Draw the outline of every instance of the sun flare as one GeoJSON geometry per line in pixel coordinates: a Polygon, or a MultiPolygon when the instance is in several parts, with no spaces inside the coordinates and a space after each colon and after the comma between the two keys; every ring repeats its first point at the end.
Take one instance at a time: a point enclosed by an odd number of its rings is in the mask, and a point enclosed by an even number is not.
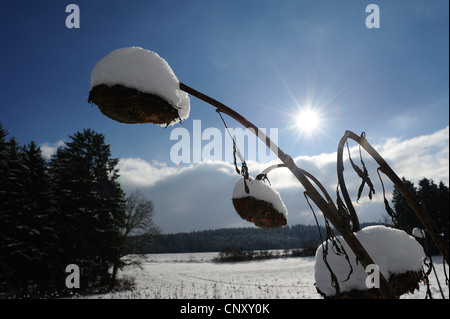
{"type": "Polygon", "coordinates": [[[319,112],[309,107],[308,107],[299,111],[298,115],[296,117],[296,126],[299,131],[308,134],[314,133],[319,127],[321,122],[320,116],[319,112]]]}

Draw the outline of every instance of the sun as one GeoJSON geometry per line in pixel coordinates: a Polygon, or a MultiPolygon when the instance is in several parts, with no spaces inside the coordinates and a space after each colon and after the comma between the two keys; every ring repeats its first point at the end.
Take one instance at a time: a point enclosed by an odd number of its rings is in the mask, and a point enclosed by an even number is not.
{"type": "Polygon", "coordinates": [[[321,124],[321,120],[320,113],[316,110],[311,107],[305,107],[300,110],[296,116],[295,121],[295,125],[298,130],[303,133],[308,134],[312,134],[318,130],[321,124]]]}

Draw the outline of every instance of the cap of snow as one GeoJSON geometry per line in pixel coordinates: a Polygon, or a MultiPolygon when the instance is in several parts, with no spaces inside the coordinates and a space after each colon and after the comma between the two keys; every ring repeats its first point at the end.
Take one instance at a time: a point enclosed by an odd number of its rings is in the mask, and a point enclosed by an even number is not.
{"type": "Polygon", "coordinates": [[[246,181],[249,191],[249,195],[245,191],[244,178],[241,178],[235,183],[233,191],[232,198],[235,199],[251,196],[259,200],[262,200],[271,203],[274,209],[283,214],[286,219],[287,217],[287,209],[282,200],[279,193],[273,188],[262,181],[251,178],[246,181]]]}
{"type": "MultiPolygon", "coordinates": [[[[357,238],[366,250],[380,270],[383,275],[388,281],[391,274],[399,274],[411,271],[419,272],[422,268],[422,262],[425,256],[422,246],[411,236],[404,231],[383,226],[369,226],[355,233],[357,238]]],[[[348,281],[344,281],[348,276],[350,269],[347,261],[344,256],[336,254],[331,247],[331,242],[328,243],[328,248],[327,261],[337,278],[341,292],[347,292],[354,289],[359,290],[367,290],[366,281],[368,275],[360,263],[356,264],[356,258],[351,249],[341,236],[337,236],[349,257],[353,270],[348,281]]],[[[337,293],[335,289],[331,284],[330,273],[323,259],[323,247],[321,244],[316,252],[315,261],[315,275],[316,285],[318,289],[328,296],[333,296],[337,293]]]]}
{"type": "Polygon", "coordinates": [[[164,99],[175,108],[178,110],[179,119],[170,124],[174,124],[180,120],[188,118],[190,110],[190,101],[187,93],[179,89],[179,82],[177,78],[167,62],[156,53],[139,47],[128,47],[114,50],[96,64],[91,73],[91,89],[96,86],[103,84],[111,86],[118,84],[144,92],[156,95],[164,99]]]}

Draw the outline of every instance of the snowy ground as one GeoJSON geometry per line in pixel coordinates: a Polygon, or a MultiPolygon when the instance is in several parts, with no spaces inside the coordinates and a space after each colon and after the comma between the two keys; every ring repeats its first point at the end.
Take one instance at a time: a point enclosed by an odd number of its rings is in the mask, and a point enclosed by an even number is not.
{"type": "MultiPolygon", "coordinates": [[[[145,256],[142,265],[142,269],[129,267],[125,269],[121,276],[135,277],[136,286],[134,290],[92,296],[88,298],[112,299],[116,298],[125,299],[235,299],[320,299],[321,297],[316,291],[314,284],[314,257],[289,258],[230,263],[218,263],[212,262],[212,258],[216,257],[218,253],[197,253],[193,254],[150,254],[145,256]]],[[[434,261],[441,285],[444,291],[446,300],[449,296],[449,289],[445,284],[441,257],[434,257],[434,261]]],[[[442,298],[433,271],[429,276],[434,299],[442,298]]],[[[411,295],[405,295],[401,298],[425,299],[426,287],[421,285],[420,290],[411,295]]]]}

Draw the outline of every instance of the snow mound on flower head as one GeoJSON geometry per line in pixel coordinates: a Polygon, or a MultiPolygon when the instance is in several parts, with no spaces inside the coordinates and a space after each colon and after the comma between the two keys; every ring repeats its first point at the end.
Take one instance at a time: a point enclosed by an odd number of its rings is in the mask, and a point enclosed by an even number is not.
{"type": "Polygon", "coordinates": [[[245,191],[244,178],[241,178],[235,183],[233,191],[232,198],[235,199],[251,196],[259,200],[263,200],[272,204],[273,207],[287,218],[287,209],[282,200],[279,193],[274,189],[268,185],[264,182],[259,180],[255,180],[251,178],[248,180],[246,182],[249,189],[249,195],[245,191]]]}
{"type": "MultiPolygon", "coordinates": [[[[391,274],[400,274],[410,271],[419,272],[422,268],[422,262],[425,256],[422,246],[411,236],[404,231],[383,226],[369,226],[355,233],[357,238],[388,281],[391,274]]],[[[328,242],[328,250],[327,261],[337,278],[341,292],[347,292],[354,289],[359,290],[367,290],[366,281],[368,275],[360,264],[356,264],[356,258],[351,249],[341,236],[337,236],[349,257],[353,270],[348,281],[344,281],[348,276],[350,269],[347,261],[344,256],[338,256],[333,250],[330,242],[328,242]]],[[[331,280],[330,273],[323,260],[323,247],[321,244],[316,252],[315,261],[315,275],[316,285],[318,289],[328,296],[334,296],[336,292],[335,288],[331,286],[331,280]]]]}
{"type": "MultiPolygon", "coordinates": [[[[178,114],[181,120],[188,118],[190,110],[190,102],[188,94],[179,89],[179,82],[177,78],[167,62],[156,53],[139,47],[128,47],[114,50],[97,63],[91,73],[91,89],[96,86],[102,84],[110,86],[118,84],[156,95],[164,99],[178,110],[178,114]]],[[[170,124],[174,124],[179,121],[175,121],[170,124]]]]}

